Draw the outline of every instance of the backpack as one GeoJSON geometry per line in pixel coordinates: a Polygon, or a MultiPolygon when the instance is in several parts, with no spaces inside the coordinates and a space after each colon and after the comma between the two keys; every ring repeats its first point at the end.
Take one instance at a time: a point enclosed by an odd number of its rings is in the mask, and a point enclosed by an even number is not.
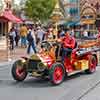
{"type": "Polygon", "coordinates": [[[33,38],[30,31],[27,35],[27,38],[28,42],[32,42],[33,40],[33,38]]]}

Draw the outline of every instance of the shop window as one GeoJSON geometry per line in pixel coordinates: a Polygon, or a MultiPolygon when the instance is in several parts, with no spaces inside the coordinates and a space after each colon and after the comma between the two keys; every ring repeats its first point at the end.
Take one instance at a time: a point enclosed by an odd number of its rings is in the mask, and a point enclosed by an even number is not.
{"type": "Polygon", "coordinates": [[[88,18],[93,18],[93,15],[89,15],[88,18]]]}
{"type": "Polygon", "coordinates": [[[86,18],[86,16],[82,16],[82,18],[86,18]]]}
{"type": "Polygon", "coordinates": [[[87,19],[93,18],[93,15],[86,15],[88,16],[85,15],[81,17],[87,19]]]}
{"type": "Polygon", "coordinates": [[[70,14],[71,16],[75,16],[78,15],[78,8],[70,8],[70,14]]]}
{"type": "Polygon", "coordinates": [[[90,26],[89,24],[89,29],[93,29],[93,24],[91,24],[90,26]]]}
{"type": "Polygon", "coordinates": [[[88,25],[83,25],[84,29],[87,30],[88,29],[88,25]]]}

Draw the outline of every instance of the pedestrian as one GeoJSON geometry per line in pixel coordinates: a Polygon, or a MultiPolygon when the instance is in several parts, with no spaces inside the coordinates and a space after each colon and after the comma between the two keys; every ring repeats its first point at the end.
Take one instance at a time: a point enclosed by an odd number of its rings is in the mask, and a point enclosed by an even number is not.
{"type": "Polygon", "coordinates": [[[50,40],[54,39],[53,32],[53,28],[49,28],[48,31],[48,39],[52,39],[50,40]]]}
{"type": "Polygon", "coordinates": [[[63,36],[65,33],[65,32],[62,28],[59,32],[59,37],[58,35],[59,38],[63,36]]]}
{"type": "Polygon", "coordinates": [[[28,32],[27,28],[25,24],[23,24],[20,29],[20,33],[21,41],[21,47],[27,47],[27,32],[28,32]]]}
{"type": "Polygon", "coordinates": [[[53,27],[53,32],[52,30],[53,34],[53,39],[57,39],[58,37],[58,29],[55,27],[53,27]]]}
{"type": "Polygon", "coordinates": [[[98,33],[96,37],[97,38],[97,42],[98,44],[96,45],[100,46],[100,26],[98,29],[98,33]]]}
{"type": "Polygon", "coordinates": [[[43,37],[45,32],[43,30],[39,25],[36,32],[36,39],[37,37],[36,41],[37,39],[37,45],[38,43],[43,41],[43,37]]]}
{"type": "Polygon", "coordinates": [[[14,43],[16,35],[15,32],[14,28],[11,28],[9,34],[10,46],[10,50],[13,50],[14,48],[14,43]]]}
{"type": "Polygon", "coordinates": [[[19,33],[17,29],[15,31],[16,36],[15,37],[15,41],[16,47],[18,47],[18,43],[20,39],[19,33]]]}
{"type": "Polygon", "coordinates": [[[28,44],[27,53],[30,54],[31,48],[31,46],[34,51],[35,54],[36,52],[35,41],[34,36],[35,36],[33,31],[31,30],[33,29],[29,29],[29,31],[27,35],[28,44]]]}
{"type": "Polygon", "coordinates": [[[70,35],[74,37],[75,36],[75,32],[74,29],[71,29],[70,35]]]}
{"type": "Polygon", "coordinates": [[[88,33],[85,29],[83,33],[84,37],[84,38],[88,38],[88,33]]]}

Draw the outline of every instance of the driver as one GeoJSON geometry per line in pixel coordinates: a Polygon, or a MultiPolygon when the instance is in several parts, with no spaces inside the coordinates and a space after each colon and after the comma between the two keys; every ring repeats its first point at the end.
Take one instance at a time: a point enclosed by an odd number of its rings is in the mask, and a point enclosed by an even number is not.
{"type": "Polygon", "coordinates": [[[62,60],[64,63],[64,59],[67,55],[68,57],[68,54],[72,52],[72,51],[75,47],[76,41],[77,40],[73,37],[67,32],[66,32],[64,37],[63,37],[61,42],[62,44],[62,60]]]}

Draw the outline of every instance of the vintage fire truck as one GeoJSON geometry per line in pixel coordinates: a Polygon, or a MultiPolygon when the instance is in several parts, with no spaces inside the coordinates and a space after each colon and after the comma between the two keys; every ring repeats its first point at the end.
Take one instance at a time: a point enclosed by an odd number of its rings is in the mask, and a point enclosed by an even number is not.
{"type": "Polygon", "coordinates": [[[57,85],[63,82],[65,77],[65,76],[69,76],[73,74],[81,72],[90,73],[94,73],[96,71],[96,67],[98,63],[98,59],[97,54],[96,52],[100,50],[98,41],[97,40],[93,41],[90,40],[90,41],[83,43],[79,45],[74,49],[72,51],[67,57],[65,57],[64,63],[62,63],[61,58],[61,54],[60,50],[61,50],[60,44],[55,41],[45,41],[41,43],[41,47],[38,53],[36,54],[34,54],[28,58],[29,57],[22,57],[16,61],[14,63],[12,67],[12,75],[14,79],[14,80],[19,81],[23,81],[26,77],[28,74],[33,77],[35,77],[48,78],[52,84],[57,85]],[[59,48],[57,58],[55,54],[55,53],[58,46],[59,48]]]}

